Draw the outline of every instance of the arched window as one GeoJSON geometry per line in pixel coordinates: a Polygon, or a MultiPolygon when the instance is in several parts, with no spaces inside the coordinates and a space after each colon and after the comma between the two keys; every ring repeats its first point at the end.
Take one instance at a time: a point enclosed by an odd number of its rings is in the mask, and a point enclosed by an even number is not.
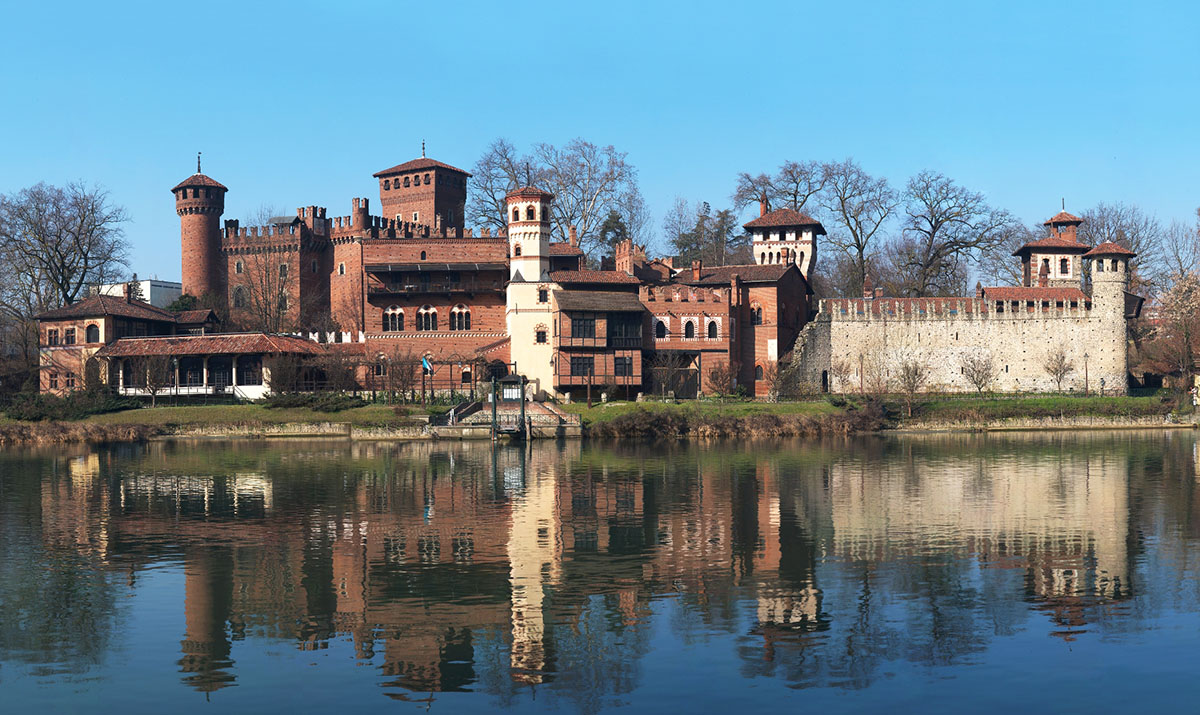
{"type": "Polygon", "coordinates": [[[1066,258],[1062,258],[1060,261],[1060,274],[1065,275],[1069,274],[1069,260],[1066,258]]]}
{"type": "Polygon", "coordinates": [[[536,219],[536,211],[533,205],[529,205],[526,210],[526,220],[532,221],[536,219]]]}
{"type": "Polygon", "coordinates": [[[472,374],[470,368],[464,368],[462,372],[461,379],[461,384],[466,385],[472,384],[471,383],[472,374]]]}
{"type": "Polygon", "coordinates": [[[383,328],[385,332],[399,332],[404,330],[404,314],[402,309],[398,306],[393,305],[387,308],[384,315],[383,328]]]}
{"type": "Polygon", "coordinates": [[[233,308],[244,308],[246,304],[245,292],[243,288],[239,286],[234,289],[233,294],[233,308]]]}
{"type": "Polygon", "coordinates": [[[421,251],[420,254],[420,260],[426,260],[426,251],[421,251]]]}
{"type": "Polygon", "coordinates": [[[549,205],[542,206],[541,218],[542,222],[549,222],[551,219],[551,214],[549,205]]]}
{"type": "Polygon", "coordinates": [[[718,327],[716,321],[709,321],[707,328],[707,337],[710,339],[714,339],[718,337],[718,327]]]}
{"type": "Polygon", "coordinates": [[[1104,264],[1103,259],[1100,259],[1095,262],[1095,268],[1097,272],[1104,272],[1104,264]]]}
{"type": "Polygon", "coordinates": [[[684,337],[690,339],[695,337],[695,323],[692,321],[686,321],[684,328],[684,337]]]}
{"type": "Polygon", "coordinates": [[[455,331],[459,331],[470,330],[470,311],[465,305],[459,305],[452,308],[450,319],[450,330],[455,331]]]}
{"type": "Polygon", "coordinates": [[[386,190],[390,190],[391,188],[391,182],[389,179],[385,179],[384,184],[384,189],[386,190]]]}
{"type": "Polygon", "coordinates": [[[99,328],[96,324],[91,324],[86,327],[86,343],[96,343],[100,342],[99,332],[99,328]]]}
{"type": "Polygon", "coordinates": [[[1113,272],[1114,270],[1114,272],[1118,270],[1118,260],[1116,259],[1111,259],[1110,267],[1113,272]]]}
{"type": "Polygon", "coordinates": [[[521,246],[519,243],[515,244],[514,245],[514,256],[522,256],[522,251],[521,246]]]}
{"type": "Polygon", "coordinates": [[[410,177],[405,176],[403,182],[403,186],[405,187],[409,187],[410,185],[410,177]]]}
{"type": "Polygon", "coordinates": [[[766,254],[764,253],[760,253],[760,264],[765,264],[766,262],[766,254]]]}
{"type": "Polygon", "coordinates": [[[418,320],[417,329],[420,331],[433,331],[437,330],[437,313],[435,309],[427,305],[420,308],[418,315],[418,320]]]}
{"type": "Polygon", "coordinates": [[[426,173],[424,176],[424,184],[429,186],[430,182],[430,174],[426,173]]]}
{"type": "Polygon", "coordinates": [[[519,208],[514,207],[512,211],[512,221],[520,221],[520,215],[519,208]]]}
{"type": "Polygon", "coordinates": [[[751,317],[752,325],[762,325],[762,307],[757,305],[751,305],[751,317]]]}
{"type": "Polygon", "coordinates": [[[755,380],[762,380],[764,377],[764,371],[762,365],[755,365],[755,371],[754,376],[755,380]]]}
{"type": "Polygon", "coordinates": [[[658,339],[665,339],[667,335],[667,327],[664,321],[658,320],[660,321],[656,321],[655,330],[655,337],[658,339]]]}

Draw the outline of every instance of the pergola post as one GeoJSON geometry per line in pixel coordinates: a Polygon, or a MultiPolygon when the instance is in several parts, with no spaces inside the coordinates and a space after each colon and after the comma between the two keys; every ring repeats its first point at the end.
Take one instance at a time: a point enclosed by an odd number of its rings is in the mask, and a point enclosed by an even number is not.
{"type": "Polygon", "coordinates": [[[238,367],[237,367],[239,356],[234,354],[231,358],[231,387],[234,394],[236,395],[238,380],[237,381],[238,367]]]}
{"type": "Polygon", "coordinates": [[[206,394],[210,386],[209,363],[209,358],[206,354],[203,359],[203,375],[202,373],[203,380],[202,385],[206,394]]]}

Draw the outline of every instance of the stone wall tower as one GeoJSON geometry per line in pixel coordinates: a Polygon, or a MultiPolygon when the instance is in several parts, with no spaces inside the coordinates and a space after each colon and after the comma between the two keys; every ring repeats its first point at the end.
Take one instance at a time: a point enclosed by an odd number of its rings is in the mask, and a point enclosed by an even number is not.
{"type": "Polygon", "coordinates": [[[1105,242],[1087,252],[1082,258],[1091,261],[1092,302],[1088,341],[1090,354],[1094,356],[1095,382],[1091,387],[1105,391],[1118,390],[1123,394],[1127,384],[1127,364],[1128,317],[1136,317],[1140,307],[1140,300],[1135,296],[1126,297],[1130,274],[1129,264],[1135,253],[1115,243],[1105,242]]]}
{"type": "Polygon", "coordinates": [[[183,293],[197,297],[209,296],[222,306],[226,301],[226,262],[221,253],[221,218],[224,208],[224,198],[227,188],[218,182],[201,173],[198,159],[196,173],[175,186],[171,191],[175,196],[177,213],[181,219],[181,276],[183,293]]]}

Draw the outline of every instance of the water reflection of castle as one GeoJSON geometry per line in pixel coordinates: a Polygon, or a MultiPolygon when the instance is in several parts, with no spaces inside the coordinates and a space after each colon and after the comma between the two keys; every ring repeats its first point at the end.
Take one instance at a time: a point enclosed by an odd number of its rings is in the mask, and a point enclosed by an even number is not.
{"type": "Polygon", "coordinates": [[[178,457],[153,444],[132,473],[107,481],[105,465],[85,461],[42,491],[45,536],[137,560],[182,552],[186,577],[186,626],[179,665],[185,681],[201,691],[215,690],[236,682],[236,641],[252,636],[291,640],[303,649],[324,649],[334,637],[351,636],[359,659],[377,660],[394,693],[458,690],[497,673],[519,687],[571,678],[565,664],[586,656],[611,659],[600,670],[617,691],[635,681],[653,597],[677,594],[685,611],[711,623],[730,621],[734,605],[750,603],[758,660],[773,661],[779,648],[808,648],[835,624],[845,603],[836,585],[852,567],[864,569],[939,553],[981,564],[984,571],[1023,571],[1027,597],[1051,612],[1056,627],[1082,625],[1088,604],[1130,597],[1128,465],[1112,452],[1083,450],[1022,460],[1003,455],[924,449],[918,441],[907,452],[863,456],[811,446],[779,454],[681,452],[657,460],[581,449],[578,445],[528,451],[427,445],[337,447],[243,459],[222,475],[178,477],[178,457]],[[596,608],[605,609],[605,630],[623,630],[610,644],[583,641],[611,637],[584,624],[596,608]]]}

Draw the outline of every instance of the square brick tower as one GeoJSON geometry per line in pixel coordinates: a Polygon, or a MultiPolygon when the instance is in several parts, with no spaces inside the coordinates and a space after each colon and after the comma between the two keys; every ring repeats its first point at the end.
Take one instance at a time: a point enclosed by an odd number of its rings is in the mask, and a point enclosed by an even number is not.
{"type": "Polygon", "coordinates": [[[464,215],[469,173],[444,163],[423,157],[374,173],[379,183],[382,216],[389,219],[440,228],[457,228],[461,234],[465,224],[464,215]]]}

